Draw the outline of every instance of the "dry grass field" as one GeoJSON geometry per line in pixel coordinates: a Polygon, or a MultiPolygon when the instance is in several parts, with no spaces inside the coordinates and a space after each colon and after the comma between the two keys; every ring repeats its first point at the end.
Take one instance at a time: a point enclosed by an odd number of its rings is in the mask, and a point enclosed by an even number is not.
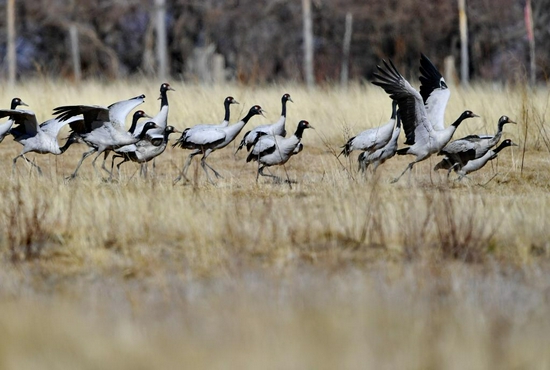
{"type": "MultiPolygon", "coordinates": [[[[21,160],[14,175],[10,163],[22,147],[7,137],[0,147],[0,369],[550,369],[550,133],[547,88],[533,91],[520,87],[474,86],[467,90],[454,88],[446,115],[449,122],[468,108],[482,117],[465,121],[455,135],[495,132],[498,118],[505,113],[519,124],[505,126],[503,135],[521,146],[505,149],[496,160],[459,183],[431,170],[438,157],[421,163],[397,184],[390,184],[412,157],[394,158],[365,178],[356,172],[356,157],[336,159],[339,148],[352,134],[388,121],[392,104],[382,90],[369,84],[351,86],[348,90],[323,85],[313,92],[294,84],[257,87],[234,85],[210,87],[183,84],[171,82],[169,123],[180,129],[199,123],[216,123],[223,118],[223,99],[230,94],[242,104],[232,107],[232,123],[255,103],[267,110],[266,117],[254,117],[238,138],[252,126],[276,121],[280,113],[280,96],[288,91],[295,102],[288,105],[287,130],[292,133],[300,119],[307,119],[317,129],[304,132],[304,151],[273,172],[298,181],[291,185],[255,179],[256,165],[245,162],[245,152],[233,155],[235,144],[209,156],[209,163],[225,177],[210,186],[196,160],[190,168],[190,183],[171,185],[188,152],[170,147],[157,161],[154,176],[140,178],[137,164],[125,164],[120,178],[110,182],[94,173],[89,158],[74,181],[64,182],[86,148],[75,144],[62,156],[28,155],[45,170],[42,178],[21,160]]],[[[158,111],[158,82],[146,80],[114,83],[91,82],[78,87],[46,80],[26,82],[13,91],[2,86],[0,100],[6,108],[14,95],[25,100],[41,122],[51,117],[53,107],[69,104],[107,104],[144,93],[148,96],[142,108],[152,116],[158,111]]]]}

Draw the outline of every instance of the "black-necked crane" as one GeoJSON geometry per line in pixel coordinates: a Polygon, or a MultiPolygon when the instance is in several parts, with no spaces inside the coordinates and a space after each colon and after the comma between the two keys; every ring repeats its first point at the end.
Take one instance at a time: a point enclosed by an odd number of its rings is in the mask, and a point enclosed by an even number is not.
{"type": "Polygon", "coordinates": [[[503,115],[499,119],[497,126],[497,132],[493,135],[470,135],[460,139],[455,140],[447,144],[438,154],[446,156],[439,162],[435,165],[434,170],[447,169],[449,174],[453,169],[457,170],[464,166],[469,161],[483,157],[485,154],[499,142],[502,135],[504,125],[508,123],[516,123],[507,116],[503,115]]]}
{"type": "MultiPolygon", "coordinates": [[[[141,140],[134,144],[128,145],[115,150],[116,154],[112,156],[111,173],[113,168],[115,158],[123,158],[123,160],[117,164],[117,169],[120,174],[120,166],[125,162],[130,161],[142,164],[150,161],[164,152],[166,148],[170,134],[181,132],[169,124],[164,130],[163,139],[159,141],[155,139],[152,139],[146,136],[141,140]]],[[[142,175],[146,176],[146,171],[142,166],[141,171],[142,175]]]]}
{"type": "Polygon", "coordinates": [[[224,99],[224,118],[221,123],[217,124],[198,124],[194,126],[193,125],[193,129],[214,128],[223,128],[228,126],[229,125],[230,115],[230,105],[235,104],[239,104],[233,97],[229,96],[224,99]]]}
{"type": "Polygon", "coordinates": [[[293,102],[289,94],[285,93],[281,98],[281,102],[282,106],[281,115],[278,121],[272,124],[262,125],[258,126],[251,130],[246,133],[243,138],[236,151],[236,152],[240,150],[243,146],[246,146],[248,152],[258,139],[260,137],[264,135],[275,135],[286,136],[286,131],[285,127],[286,119],[286,105],[288,101],[293,102]]]}
{"type": "MultiPolygon", "coordinates": [[[[100,155],[106,150],[111,150],[137,142],[140,139],[127,131],[124,124],[126,116],[135,108],[144,102],[145,94],[137,97],[115,103],[108,107],[83,105],[66,106],[55,108],[54,113],[61,122],[75,116],[83,115],[83,123],[71,123],[69,127],[92,149],[84,153],[70,179],[75,177],[82,163],[86,158],[96,152],[97,154],[92,163],[95,170],[95,162],[100,155]]],[[[139,133],[144,132],[141,128],[139,133]]]]}
{"type": "MultiPolygon", "coordinates": [[[[5,123],[1,124],[0,125],[0,144],[6,136],[10,133],[10,129],[12,128],[14,121],[14,120],[10,118],[5,123]]],[[[22,105],[23,106],[29,106],[21,100],[22,99],[16,97],[12,99],[10,107],[11,110],[15,110],[18,106],[22,105]]]]}
{"type": "Polygon", "coordinates": [[[73,117],[66,121],[61,121],[57,119],[50,119],[39,125],[34,113],[30,111],[18,110],[0,110],[0,118],[9,116],[13,120],[14,125],[10,132],[15,141],[23,145],[23,149],[20,154],[13,159],[13,170],[15,170],[16,162],[20,157],[36,168],[39,174],[42,174],[40,167],[25,157],[26,153],[33,152],[41,154],[49,154],[59,155],[63,153],[68,149],[70,145],[76,142],[76,138],[73,134],[68,138],[64,145],[60,146],[57,140],[57,136],[61,128],[65,125],[71,122],[80,122],[83,120],[79,117],[73,117]]]}
{"type": "Polygon", "coordinates": [[[134,134],[136,131],[137,125],[139,120],[143,118],[153,118],[147,114],[142,110],[139,110],[135,112],[132,117],[131,125],[128,131],[129,133],[134,134]]]}
{"type": "Polygon", "coordinates": [[[178,146],[184,149],[191,149],[193,150],[187,159],[179,176],[174,180],[174,184],[183,178],[186,178],[186,173],[194,156],[202,153],[201,165],[209,181],[213,183],[208,173],[207,168],[211,170],[217,178],[222,176],[206,162],[206,158],[214,151],[225,147],[234,140],[251,118],[256,115],[263,115],[263,109],[258,105],[254,105],[249,111],[247,115],[238,122],[232,125],[225,127],[211,128],[205,127],[196,129],[190,128],[184,130],[181,137],[172,146],[178,146]]]}
{"type": "MultiPolygon", "coordinates": [[[[137,125],[139,120],[143,118],[152,118],[142,110],[138,110],[133,114],[132,119],[131,125],[128,131],[131,134],[135,136],[137,135],[136,130],[137,125]]],[[[110,176],[112,176],[112,167],[114,166],[111,166],[111,171],[107,170],[106,166],[105,165],[107,158],[111,151],[110,149],[106,149],[104,152],[104,156],[101,168],[106,171],[110,173],[110,176]]],[[[140,129],[141,130],[143,129],[143,125],[140,129]]]]}
{"type": "Polygon", "coordinates": [[[443,130],[445,126],[444,116],[447,104],[450,97],[450,91],[442,75],[432,62],[423,54],[421,54],[420,65],[419,70],[421,74],[419,78],[421,84],[420,89],[420,95],[422,96],[426,110],[426,113],[431,123],[434,130],[443,130]]]}
{"type": "Polygon", "coordinates": [[[385,68],[378,66],[379,73],[375,73],[376,80],[372,83],[381,87],[389,94],[392,99],[397,101],[404,130],[406,134],[406,144],[411,146],[397,150],[397,155],[403,155],[408,154],[416,156],[415,160],[408,165],[399,177],[395,178],[392,182],[397,182],[407,171],[411,171],[415,164],[426,159],[435,153],[438,153],[449,141],[461,122],[468,118],[477,117],[477,115],[468,110],[463,112],[457,120],[448,127],[441,130],[435,130],[427,114],[423,99],[419,92],[413,88],[398,71],[391,61],[389,64],[384,61],[385,68]]]}
{"type": "MultiPolygon", "coordinates": [[[[81,138],[91,149],[90,151],[84,153],[75,170],[68,179],[75,178],[80,167],[86,158],[96,152],[98,153],[92,162],[92,165],[95,170],[95,162],[102,152],[108,149],[111,150],[115,150],[121,147],[139,142],[140,140],[144,140],[148,131],[154,129],[159,129],[155,122],[148,122],[143,126],[142,130],[138,136],[135,136],[125,131],[120,131],[114,128],[111,124],[107,123],[100,127],[89,132],[86,131],[85,127],[85,123],[81,123],[77,122],[76,124],[69,123],[69,125],[73,131],[72,133],[81,138]]],[[[107,170],[111,177],[111,172],[107,170]]]]}
{"type": "Polygon", "coordinates": [[[260,175],[273,178],[280,181],[280,177],[264,173],[263,170],[267,167],[285,164],[292,156],[300,152],[303,148],[301,141],[303,133],[305,129],[313,128],[307,120],[300,121],[294,134],[288,138],[278,135],[264,135],[259,138],[246,159],[247,162],[254,161],[258,161],[258,169],[256,178],[256,182],[260,175]]]}
{"type": "Polygon", "coordinates": [[[349,139],[345,145],[343,146],[340,155],[344,154],[346,157],[350,155],[353,150],[360,150],[366,152],[371,153],[387,145],[391,138],[394,131],[396,120],[397,101],[392,101],[392,113],[389,121],[383,125],[375,128],[368,129],[349,139]]]}
{"type": "Polygon", "coordinates": [[[519,146],[510,140],[506,138],[499,146],[493,150],[488,150],[483,156],[469,161],[463,166],[459,168],[455,167],[455,171],[459,175],[458,179],[460,180],[468,174],[478,170],[485,166],[488,161],[495,159],[498,155],[501,150],[507,147],[514,146],[519,146]]]}
{"type": "Polygon", "coordinates": [[[401,130],[401,123],[400,116],[398,111],[396,115],[396,124],[391,137],[388,143],[383,147],[371,153],[367,152],[363,152],[359,155],[358,159],[359,169],[365,173],[370,164],[373,164],[373,173],[375,173],[379,165],[383,164],[386,161],[391,158],[396,154],[398,146],[398,140],[401,130]]]}
{"type": "MultiPolygon", "coordinates": [[[[161,101],[160,109],[158,113],[153,117],[148,120],[157,124],[158,128],[149,131],[148,135],[152,137],[156,136],[161,140],[166,126],[167,126],[169,109],[169,105],[167,91],[175,91],[170,85],[169,83],[162,83],[160,87],[160,95],[158,99],[161,101]]],[[[145,123],[139,123],[136,128],[136,135],[138,135],[142,130],[145,123]]]]}

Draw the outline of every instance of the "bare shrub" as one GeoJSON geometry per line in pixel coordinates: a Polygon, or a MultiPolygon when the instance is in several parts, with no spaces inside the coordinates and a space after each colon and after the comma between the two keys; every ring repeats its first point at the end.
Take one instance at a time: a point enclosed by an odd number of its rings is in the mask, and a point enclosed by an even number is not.
{"type": "Polygon", "coordinates": [[[413,194],[407,197],[402,208],[399,227],[405,259],[410,260],[419,257],[421,251],[425,250],[428,242],[430,225],[433,214],[429,211],[433,206],[434,199],[432,193],[425,192],[423,197],[419,198],[424,202],[419,204],[417,195],[413,194]]]}
{"type": "Polygon", "coordinates": [[[466,262],[481,262],[491,250],[493,236],[498,228],[498,218],[484,212],[482,200],[472,194],[466,196],[453,194],[450,189],[445,188],[437,189],[432,188],[423,191],[417,195],[412,195],[407,198],[405,210],[401,218],[400,230],[403,246],[404,257],[408,260],[425,257],[460,260],[466,262]]]}
{"type": "Polygon", "coordinates": [[[50,240],[50,224],[47,217],[51,209],[50,200],[46,197],[41,197],[38,193],[29,194],[25,194],[20,184],[17,183],[11,195],[7,197],[3,211],[6,222],[4,231],[5,239],[9,253],[9,257],[12,262],[17,262],[36,259],[40,257],[44,248],[50,240]]]}
{"type": "Polygon", "coordinates": [[[431,195],[435,201],[430,202],[432,206],[433,222],[442,258],[458,259],[467,262],[479,262],[483,260],[487,253],[493,237],[497,229],[495,223],[496,217],[491,217],[483,212],[483,204],[481,200],[471,195],[465,199],[461,196],[460,200],[452,195],[449,189],[439,189],[435,191],[435,196],[431,195]],[[463,201],[467,201],[466,205],[463,201]]]}

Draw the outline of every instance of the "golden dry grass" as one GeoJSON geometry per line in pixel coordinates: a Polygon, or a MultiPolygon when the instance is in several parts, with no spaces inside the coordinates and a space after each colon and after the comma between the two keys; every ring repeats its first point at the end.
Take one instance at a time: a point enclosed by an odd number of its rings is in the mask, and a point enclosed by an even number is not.
{"type": "MultiPolygon", "coordinates": [[[[447,116],[450,120],[469,108],[483,118],[465,121],[456,136],[494,131],[499,116],[505,113],[520,124],[506,126],[504,136],[520,144],[462,182],[447,181],[444,175],[430,171],[437,158],[418,164],[410,178],[393,185],[388,182],[404,168],[410,158],[394,158],[378,169],[377,177],[364,179],[356,172],[355,153],[350,161],[333,155],[351,134],[387,121],[391,102],[378,87],[357,85],[345,90],[328,86],[310,92],[295,84],[257,88],[234,85],[210,87],[172,83],[176,91],[170,94],[170,123],[181,129],[199,123],[220,122],[223,98],[231,94],[242,104],[233,109],[233,122],[255,103],[268,110],[267,119],[254,117],[249,126],[276,121],[280,110],[280,95],[289,91],[295,103],[288,106],[288,130],[293,132],[299,119],[307,119],[316,129],[304,133],[305,150],[286,164],[288,175],[298,183],[291,186],[255,179],[256,165],[244,163],[244,152],[233,156],[234,145],[211,155],[208,162],[223,174],[216,187],[208,184],[197,162],[190,168],[191,184],[172,186],[172,181],[188,152],[170,148],[158,159],[154,177],[141,180],[135,164],[125,164],[119,181],[107,182],[93,172],[88,159],[75,182],[65,182],[85,148],[76,144],[60,157],[30,154],[46,173],[41,178],[21,161],[16,176],[11,176],[11,160],[21,148],[8,137],[1,145],[0,216],[0,369],[268,368],[279,369],[327,368],[414,369],[550,369],[550,229],[548,98],[546,89],[474,87],[466,91],[454,87],[447,116]]],[[[7,104],[15,94],[29,104],[41,121],[50,117],[52,107],[67,104],[106,104],[143,93],[148,96],[142,108],[153,115],[158,108],[158,84],[150,80],[112,83],[89,82],[79,88],[47,80],[26,82],[15,91],[0,90],[0,100],[7,104]]],[[[283,167],[273,171],[286,177],[283,167]]]]}

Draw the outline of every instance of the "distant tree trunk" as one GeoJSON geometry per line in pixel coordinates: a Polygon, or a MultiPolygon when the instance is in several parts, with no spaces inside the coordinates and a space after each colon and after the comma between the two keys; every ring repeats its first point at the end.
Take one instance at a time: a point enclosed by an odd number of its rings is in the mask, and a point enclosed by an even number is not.
{"type": "Polygon", "coordinates": [[[466,8],[466,0],[458,0],[459,16],[459,23],[461,46],[461,81],[462,85],[467,86],[469,82],[469,69],[468,36],[468,30],[466,8]]]}
{"type": "Polygon", "coordinates": [[[455,61],[455,57],[451,55],[448,56],[444,58],[444,71],[445,79],[447,84],[455,85],[457,81],[456,72],[455,61]]]}
{"type": "Polygon", "coordinates": [[[536,73],[535,50],[535,43],[533,26],[532,17],[532,11],[531,0],[527,0],[526,3],[524,12],[525,14],[525,20],[529,45],[530,69],[530,81],[531,85],[534,85],[536,81],[536,73]]]}
{"type": "Polygon", "coordinates": [[[8,83],[11,88],[15,85],[16,75],[16,66],[17,62],[16,57],[15,34],[15,0],[7,0],[7,42],[8,78],[8,83]]]}
{"type": "Polygon", "coordinates": [[[219,84],[224,83],[226,79],[225,76],[226,76],[225,69],[225,58],[220,54],[215,53],[212,57],[212,72],[213,82],[217,84],[219,84]]]}
{"type": "Polygon", "coordinates": [[[165,19],[166,13],[165,0],[155,0],[156,26],[156,47],[158,67],[157,73],[160,80],[165,81],[169,73],[168,69],[167,56],[167,45],[166,28],[165,19]]]}
{"type": "Polygon", "coordinates": [[[81,78],[81,67],[80,54],[79,45],[78,30],[75,24],[71,24],[69,29],[69,33],[71,50],[72,61],[74,74],[74,79],[76,83],[80,82],[81,78]]]}
{"type": "Polygon", "coordinates": [[[304,69],[306,84],[309,88],[314,87],[313,57],[313,34],[312,27],[311,4],[311,0],[302,0],[303,22],[304,55],[304,69]]]}
{"type": "Polygon", "coordinates": [[[156,76],[155,67],[155,48],[154,33],[155,35],[154,28],[152,22],[150,22],[147,27],[144,38],[144,49],[141,67],[145,72],[147,74],[151,76],[156,76]]]}
{"type": "Polygon", "coordinates": [[[343,87],[347,87],[349,76],[349,60],[350,48],[352,32],[352,25],[353,17],[352,13],[348,12],[345,19],[345,29],[343,43],[343,55],[341,73],[341,84],[343,87]]]}

